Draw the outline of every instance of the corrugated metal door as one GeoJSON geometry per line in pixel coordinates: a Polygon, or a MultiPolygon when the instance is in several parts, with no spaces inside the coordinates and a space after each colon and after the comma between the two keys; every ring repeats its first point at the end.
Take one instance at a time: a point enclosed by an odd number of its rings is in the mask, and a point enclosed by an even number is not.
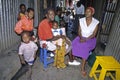
{"type": "Polygon", "coordinates": [[[120,63],[120,1],[118,1],[117,5],[118,3],[117,8],[117,9],[115,13],[115,16],[112,23],[112,26],[110,34],[108,43],[106,47],[105,52],[104,54],[106,55],[110,55],[114,56],[120,63]]]}
{"type": "Polygon", "coordinates": [[[103,43],[107,43],[108,42],[108,38],[110,33],[112,23],[115,12],[116,11],[117,0],[116,1],[116,2],[110,2],[110,0],[106,0],[104,7],[104,9],[102,21],[102,30],[100,34],[100,41],[103,43]]]}
{"type": "Polygon", "coordinates": [[[28,7],[31,6],[29,7],[33,7],[34,3],[34,1],[32,0],[0,0],[0,52],[4,51],[9,48],[13,46],[17,43],[20,42],[20,38],[14,33],[14,27],[17,20],[17,16],[19,11],[19,6],[22,2],[23,3],[28,7]]]}

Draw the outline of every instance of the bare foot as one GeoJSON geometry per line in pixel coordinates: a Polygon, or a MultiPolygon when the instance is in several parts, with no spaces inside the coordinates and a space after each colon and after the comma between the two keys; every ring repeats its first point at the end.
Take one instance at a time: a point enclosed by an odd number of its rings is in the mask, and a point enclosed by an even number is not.
{"type": "Polygon", "coordinates": [[[87,74],[86,71],[81,71],[83,77],[86,77],[87,74]]]}

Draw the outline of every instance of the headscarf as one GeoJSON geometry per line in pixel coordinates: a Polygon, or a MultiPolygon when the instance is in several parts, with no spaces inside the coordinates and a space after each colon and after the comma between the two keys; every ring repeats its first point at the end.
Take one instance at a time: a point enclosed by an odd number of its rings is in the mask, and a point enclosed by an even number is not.
{"type": "Polygon", "coordinates": [[[92,13],[93,16],[95,12],[95,9],[92,7],[87,7],[87,9],[90,9],[92,13]]]}

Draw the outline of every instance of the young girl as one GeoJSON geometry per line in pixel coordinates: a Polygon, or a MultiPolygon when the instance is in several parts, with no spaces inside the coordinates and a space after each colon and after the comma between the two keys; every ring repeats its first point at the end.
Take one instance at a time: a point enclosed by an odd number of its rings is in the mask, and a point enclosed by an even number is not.
{"type": "Polygon", "coordinates": [[[56,21],[53,22],[53,28],[52,27],[53,39],[52,39],[52,43],[55,44],[57,46],[57,49],[55,53],[57,53],[55,54],[55,61],[54,61],[54,66],[56,66],[57,68],[65,68],[66,66],[64,62],[64,57],[67,52],[66,52],[66,48],[68,48],[68,44],[70,45],[70,41],[67,40],[65,35],[62,35],[63,32],[62,31],[61,29],[58,28],[58,23],[56,21]],[[69,43],[67,44],[67,43],[69,43]]]}
{"type": "Polygon", "coordinates": [[[52,43],[56,45],[57,47],[56,51],[55,52],[54,66],[56,66],[58,68],[65,68],[66,66],[64,62],[65,50],[65,46],[63,42],[63,37],[62,39],[63,35],[62,37],[62,32],[58,27],[58,22],[54,21],[53,24],[53,26],[52,30],[53,36],[52,43]]]}
{"type": "MultiPolygon", "coordinates": [[[[26,15],[21,17],[21,18],[16,24],[14,30],[17,34],[20,34],[24,31],[28,31],[32,33],[33,31],[33,27],[34,29],[33,25],[33,21],[34,13],[34,9],[30,8],[27,9],[27,14],[26,15]]],[[[32,35],[32,34],[31,33],[31,35],[32,35]]]]}
{"type": "Polygon", "coordinates": [[[36,39],[34,35],[33,28],[34,30],[33,24],[34,10],[33,8],[28,8],[27,11],[27,15],[26,13],[23,17],[22,15],[21,18],[16,24],[14,30],[18,35],[22,35],[20,34],[24,31],[29,31],[31,36],[32,36],[31,39],[31,40],[36,42],[36,39]]]}
{"type": "Polygon", "coordinates": [[[54,20],[52,29],[53,37],[52,41],[55,45],[57,42],[59,46],[62,46],[63,39],[65,39],[65,42],[68,44],[66,45],[71,45],[71,42],[70,41],[66,36],[65,28],[64,27],[58,28],[58,23],[59,22],[55,21],[54,20]]]}
{"type": "Polygon", "coordinates": [[[22,65],[22,66],[19,70],[11,80],[18,80],[18,78],[22,75],[27,71],[28,71],[27,74],[27,79],[30,80],[31,80],[32,70],[32,66],[34,62],[36,56],[36,52],[38,48],[36,44],[34,42],[30,41],[30,33],[28,32],[24,32],[21,34],[22,40],[21,44],[19,48],[19,54],[18,52],[20,60],[20,61],[22,65]]]}

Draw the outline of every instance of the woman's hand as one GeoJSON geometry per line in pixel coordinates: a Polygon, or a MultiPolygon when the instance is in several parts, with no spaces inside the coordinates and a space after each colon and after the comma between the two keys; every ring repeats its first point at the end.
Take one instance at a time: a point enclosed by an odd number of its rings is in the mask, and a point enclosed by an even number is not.
{"type": "Polygon", "coordinates": [[[81,43],[86,42],[86,39],[80,39],[80,41],[81,43]]]}

